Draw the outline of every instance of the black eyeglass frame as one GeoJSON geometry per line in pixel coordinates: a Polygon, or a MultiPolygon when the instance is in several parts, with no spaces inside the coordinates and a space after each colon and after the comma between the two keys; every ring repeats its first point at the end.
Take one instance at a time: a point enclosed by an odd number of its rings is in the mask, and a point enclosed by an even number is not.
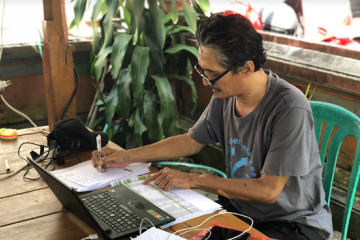
{"type": "Polygon", "coordinates": [[[198,63],[194,66],[194,68],[202,78],[204,78],[207,82],[213,86],[215,83],[216,82],[228,73],[231,69],[226,70],[225,72],[221,74],[217,77],[215,79],[211,80],[199,70],[199,66],[200,67],[198,63]]]}

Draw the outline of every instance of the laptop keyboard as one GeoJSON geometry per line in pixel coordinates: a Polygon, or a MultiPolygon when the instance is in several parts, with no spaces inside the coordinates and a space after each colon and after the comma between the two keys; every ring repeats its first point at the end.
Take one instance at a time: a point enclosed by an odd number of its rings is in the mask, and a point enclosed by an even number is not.
{"type": "Polygon", "coordinates": [[[95,194],[87,197],[81,198],[86,207],[95,215],[107,224],[114,230],[115,230],[119,233],[135,228],[139,227],[142,219],[124,205],[119,202],[111,195],[107,192],[100,192],[102,193],[95,194]]]}

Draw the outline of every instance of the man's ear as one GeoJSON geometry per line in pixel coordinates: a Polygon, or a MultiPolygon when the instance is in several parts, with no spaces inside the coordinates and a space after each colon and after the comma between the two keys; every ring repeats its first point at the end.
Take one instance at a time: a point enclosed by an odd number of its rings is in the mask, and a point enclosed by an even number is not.
{"type": "Polygon", "coordinates": [[[239,72],[240,72],[246,76],[247,76],[253,73],[255,68],[254,63],[251,61],[247,61],[244,65],[244,66],[240,68],[239,72]]]}

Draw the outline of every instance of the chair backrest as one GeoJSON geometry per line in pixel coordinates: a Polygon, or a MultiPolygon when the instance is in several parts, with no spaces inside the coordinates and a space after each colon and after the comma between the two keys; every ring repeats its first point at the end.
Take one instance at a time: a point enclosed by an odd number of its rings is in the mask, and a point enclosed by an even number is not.
{"type": "Polygon", "coordinates": [[[360,120],[358,116],[347,110],[339,106],[332,104],[323,102],[309,101],[312,109],[315,122],[315,132],[317,141],[319,145],[320,136],[323,124],[323,122],[327,122],[322,139],[320,152],[320,156],[323,167],[327,148],[330,136],[335,126],[338,126],[337,130],[332,138],[326,160],[326,166],[323,181],[323,185],[326,197],[326,201],[330,204],[330,198],[335,172],[337,160],[341,144],[346,137],[353,136],[357,142],[357,148],[352,168],[346,201],[342,229],[343,239],[346,239],[347,231],[356,190],[359,178],[360,168],[360,120]]]}

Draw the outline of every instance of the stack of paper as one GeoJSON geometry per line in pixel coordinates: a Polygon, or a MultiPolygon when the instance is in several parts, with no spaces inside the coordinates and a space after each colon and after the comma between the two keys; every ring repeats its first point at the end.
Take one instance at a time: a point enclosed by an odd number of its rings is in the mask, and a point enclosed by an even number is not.
{"type": "Polygon", "coordinates": [[[202,195],[192,190],[183,190],[175,188],[168,192],[160,189],[152,183],[143,186],[142,181],[150,177],[152,175],[148,175],[144,176],[127,179],[122,180],[110,183],[113,187],[122,184],[123,184],[138,194],[151,202],[155,205],[175,218],[177,220],[170,223],[161,226],[161,228],[166,228],[175,224],[197,217],[211,213],[221,209],[222,206],[209,199],[202,195]]]}
{"type": "Polygon", "coordinates": [[[108,185],[113,181],[117,181],[126,178],[137,176],[143,174],[149,173],[149,163],[139,163],[131,164],[124,168],[112,168],[105,172],[100,172],[92,166],[92,160],[90,160],[68,168],[54,171],[52,173],[69,187],[74,189],[78,192],[90,191],[104,187],[108,185]]]}

